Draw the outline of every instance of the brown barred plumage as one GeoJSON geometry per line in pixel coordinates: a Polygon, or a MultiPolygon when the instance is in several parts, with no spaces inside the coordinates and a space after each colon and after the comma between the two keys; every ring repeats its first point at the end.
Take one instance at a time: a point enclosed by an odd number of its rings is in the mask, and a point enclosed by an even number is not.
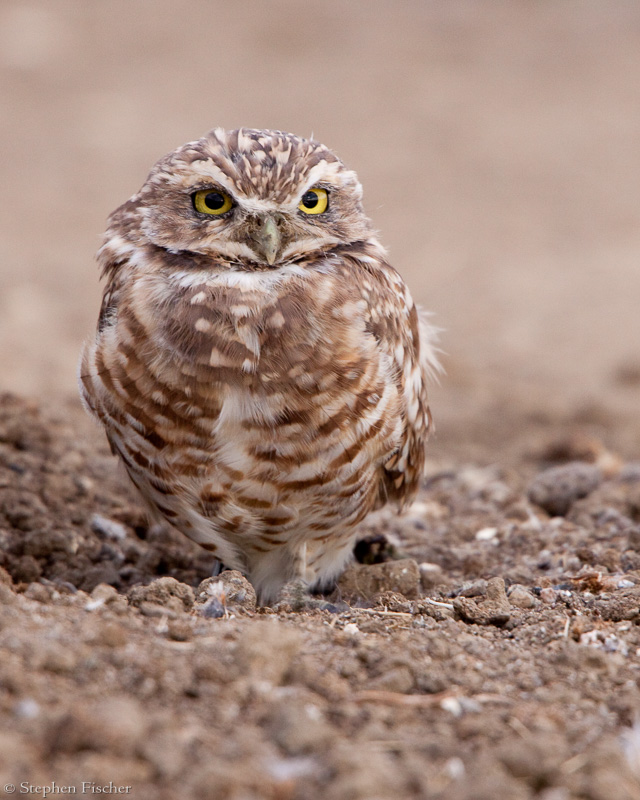
{"type": "Polygon", "coordinates": [[[388,263],[361,206],[361,188],[356,176],[321,144],[277,131],[216,129],[200,140],[185,145],[157,162],[140,192],[113,213],[99,258],[107,282],[95,340],[85,346],[80,365],[80,389],[86,405],[103,425],[112,448],[150,507],[185,534],[214,552],[224,564],[246,572],[265,603],[272,600],[286,581],[300,577],[311,585],[328,581],[341,571],[354,545],[357,524],[372,510],[392,499],[401,507],[414,498],[424,466],[424,447],[431,426],[426,387],[427,376],[436,368],[432,330],[418,312],[403,280],[388,263]],[[232,207],[224,213],[196,210],[193,197],[200,191],[215,205],[228,198],[232,207]],[[327,192],[327,211],[310,214],[300,202],[315,203],[311,189],[327,192]]]}

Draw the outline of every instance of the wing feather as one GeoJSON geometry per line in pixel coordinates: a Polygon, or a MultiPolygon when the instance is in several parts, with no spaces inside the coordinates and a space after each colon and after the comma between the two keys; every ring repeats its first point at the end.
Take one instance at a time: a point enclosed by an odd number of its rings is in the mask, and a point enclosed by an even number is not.
{"type": "Polygon", "coordinates": [[[385,262],[378,269],[368,269],[370,277],[367,282],[370,286],[366,293],[369,311],[368,328],[377,340],[381,351],[390,361],[399,396],[402,427],[399,445],[382,467],[380,489],[379,506],[390,500],[404,508],[416,494],[424,471],[426,442],[434,427],[429,406],[427,385],[441,370],[437,354],[437,329],[431,324],[428,314],[418,309],[406,285],[398,273],[385,262]]]}

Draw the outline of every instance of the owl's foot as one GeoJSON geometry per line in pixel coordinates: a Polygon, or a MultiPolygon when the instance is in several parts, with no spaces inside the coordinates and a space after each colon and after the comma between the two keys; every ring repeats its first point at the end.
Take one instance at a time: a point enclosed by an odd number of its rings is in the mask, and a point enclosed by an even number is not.
{"type": "Polygon", "coordinates": [[[219,576],[221,572],[225,569],[225,567],[221,560],[216,558],[213,563],[210,577],[215,578],[219,576]]]}
{"type": "Polygon", "coordinates": [[[345,603],[336,604],[328,602],[323,596],[312,595],[308,582],[301,578],[297,578],[285,584],[279,592],[274,608],[279,611],[288,611],[301,612],[315,610],[321,610],[328,611],[332,613],[338,613],[348,608],[345,603]]]}

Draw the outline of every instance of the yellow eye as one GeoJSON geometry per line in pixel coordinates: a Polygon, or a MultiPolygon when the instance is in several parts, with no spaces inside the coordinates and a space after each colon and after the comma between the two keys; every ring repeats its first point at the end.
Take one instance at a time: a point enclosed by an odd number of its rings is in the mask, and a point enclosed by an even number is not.
{"type": "Polygon", "coordinates": [[[232,199],[225,192],[215,189],[206,189],[196,192],[193,196],[193,200],[194,208],[199,212],[211,215],[222,215],[231,209],[233,204],[232,199]]]}
{"type": "Polygon", "coordinates": [[[298,206],[299,209],[306,214],[322,214],[327,210],[328,204],[328,192],[321,188],[312,188],[304,194],[298,206]]]}

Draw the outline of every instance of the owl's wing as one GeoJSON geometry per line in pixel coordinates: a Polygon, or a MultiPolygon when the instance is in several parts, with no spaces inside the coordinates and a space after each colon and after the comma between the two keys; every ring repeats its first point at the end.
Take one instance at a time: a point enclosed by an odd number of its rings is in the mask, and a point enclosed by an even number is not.
{"type": "Polygon", "coordinates": [[[367,327],[376,339],[382,352],[390,364],[399,395],[402,429],[399,447],[383,465],[380,488],[379,505],[393,499],[402,508],[411,501],[417,491],[424,470],[426,441],[433,427],[428,401],[427,381],[440,371],[435,344],[438,332],[430,323],[426,314],[417,308],[404,281],[394,269],[386,264],[384,270],[376,270],[375,279],[368,300],[369,313],[367,327]]]}

